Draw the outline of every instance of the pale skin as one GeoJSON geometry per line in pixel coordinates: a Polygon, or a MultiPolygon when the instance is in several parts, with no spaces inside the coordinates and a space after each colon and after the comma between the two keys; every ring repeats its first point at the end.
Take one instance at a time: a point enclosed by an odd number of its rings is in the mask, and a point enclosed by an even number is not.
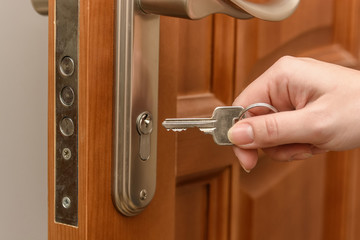
{"type": "Polygon", "coordinates": [[[255,108],[249,111],[251,116],[236,123],[229,131],[228,135],[234,146],[234,152],[244,170],[248,172],[256,166],[258,159],[258,149],[262,149],[268,156],[276,160],[284,161],[305,159],[314,155],[330,151],[338,151],[352,149],[360,146],[360,71],[355,70],[307,58],[296,58],[287,56],[280,59],[271,67],[247,87],[235,100],[233,105],[247,106],[251,104],[261,102],[270,104],[278,109],[279,113],[272,113],[264,108],[255,108]]]}

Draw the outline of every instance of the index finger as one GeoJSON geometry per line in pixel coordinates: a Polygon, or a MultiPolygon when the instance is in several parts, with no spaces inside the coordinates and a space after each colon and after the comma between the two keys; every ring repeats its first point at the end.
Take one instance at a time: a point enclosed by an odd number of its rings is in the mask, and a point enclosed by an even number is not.
{"type": "MultiPolygon", "coordinates": [[[[242,92],[239,95],[234,101],[233,105],[240,105],[245,107],[251,104],[262,102],[272,105],[281,111],[286,110],[293,110],[294,106],[291,100],[289,89],[289,80],[291,76],[295,76],[299,70],[298,64],[300,61],[293,57],[283,57],[279,60],[261,75],[254,81],[242,92]]],[[[263,109],[255,109],[250,111],[256,115],[263,113],[263,109]]]]}

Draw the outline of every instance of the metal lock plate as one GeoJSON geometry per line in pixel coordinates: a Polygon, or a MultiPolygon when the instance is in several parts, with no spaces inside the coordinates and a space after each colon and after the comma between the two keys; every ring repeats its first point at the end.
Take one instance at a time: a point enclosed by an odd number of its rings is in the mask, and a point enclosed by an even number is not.
{"type": "Polygon", "coordinates": [[[55,136],[56,140],[55,173],[55,221],[74,226],[78,226],[78,96],[78,19],[78,0],[57,0],[55,9],[56,13],[56,39],[55,43],[56,47],[55,60],[55,106],[56,125],[55,136]]]}

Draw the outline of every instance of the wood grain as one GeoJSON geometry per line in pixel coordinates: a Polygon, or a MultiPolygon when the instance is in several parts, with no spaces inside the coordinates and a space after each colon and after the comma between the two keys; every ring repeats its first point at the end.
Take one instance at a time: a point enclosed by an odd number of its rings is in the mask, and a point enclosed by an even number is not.
{"type": "Polygon", "coordinates": [[[358,203],[360,195],[358,192],[360,167],[358,161],[360,152],[358,148],[357,150],[335,153],[330,154],[328,160],[326,167],[326,200],[324,218],[324,239],[357,239],[359,236],[359,229],[360,225],[359,218],[359,205],[358,203]],[[339,227],[332,227],[336,225],[339,227]]]}
{"type": "Polygon", "coordinates": [[[207,228],[208,230],[208,216],[209,206],[208,202],[209,188],[208,184],[192,184],[189,186],[185,186],[177,188],[176,215],[177,216],[176,223],[176,239],[187,239],[191,240],[200,239],[207,239],[208,237],[207,228]]]}
{"type": "MultiPolygon", "coordinates": [[[[351,54],[358,60],[359,59],[360,49],[359,43],[360,35],[359,27],[360,21],[359,13],[360,9],[360,2],[356,0],[349,0],[341,1],[337,0],[335,3],[334,16],[335,20],[334,21],[334,41],[342,46],[351,54]]],[[[359,68],[359,66],[356,67],[359,68]]]]}
{"type": "Polygon", "coordinates": [[[235,44],[235,19],[229,17],[225,15],[219,15],[214,15],[214,23],[213,50],[212,68],[211,91],[215,97],[226,105],[231,105],[234,98],[232,89],[234,84],[234,78],[235,44]]]}
{"type": "Polygon", "coordinates": [[[229,239],[229,220],[230,210],[228,207],[230,204],[230,168],[226,168],[216,172],[204,173],[194,175],[195,178],[188,177],[179,179],[178,181],[176,195],[176,239],[229,239]]]}
{"type": "Polygon", "coordinates": [[[240,231],[245,239],[321,239],[322,234],[324,203],[324,176],[325,172],[324,167],[325,162],[321,157],[307,162],[301,161],[293,162],[289,163],[285,162],[274,162],[265,158],[261,159],[257,168],[253,170],[251,174],[244,174],[240,176],[241,202],[246,202],[246,205],[241,205],[241,210],[242,222],[252,221],[243,227],[240,231]]]}
{"type": "Polygon", "coordinates": [[[197,21],[193,21],[182,19],[178,20],[180,24],[178,25],[179,39],[177,48],[182,49],[178,53],[177,59],[181,61],[178,66],[179,69],[178,76],[181,81],[178,81],[178,95],[187,95],[208,92],[210,87],[211,69],[212,53],[213,17],[211,16],[197,21]]]}

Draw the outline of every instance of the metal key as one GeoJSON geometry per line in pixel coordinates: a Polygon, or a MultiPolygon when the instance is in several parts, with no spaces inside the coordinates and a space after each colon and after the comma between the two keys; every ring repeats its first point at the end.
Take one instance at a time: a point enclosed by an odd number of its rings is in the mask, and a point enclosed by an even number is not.
{"type": "Polygon", "coordinates": [[[214,141],[219,145],[232,145],[227,136],[228,131],[232,126],[239,118],[244,108],[240,106],[225,106],[223,107],[216,107],[211,118],[180,118],[166,119],[162,124],[167,130],[180,131],[186,130],[187,128],[196,127],[205,133],[212,134],[214,141]]]}
{"type": "Polygon", "coordinates": [[[202,131],[208,134],[212,134],[215,142],[219,145],[233,145],[230,141],[227,136],[228,131],[233,125],[237,120],[245,118],[245,113],[253,108],[260,107],[264,107],[274,112],[278,112],[276,108],[266,103],[257,103],[247,106],[249,107],[244,108],[241,106],[228,106],[220,107],[216,107],[211,118],[173,118],[167,119],[162,123],[164,127],[168,130],[178,131],[178,132],[188,129],[186,128],[197,127],[202,131]]]}

